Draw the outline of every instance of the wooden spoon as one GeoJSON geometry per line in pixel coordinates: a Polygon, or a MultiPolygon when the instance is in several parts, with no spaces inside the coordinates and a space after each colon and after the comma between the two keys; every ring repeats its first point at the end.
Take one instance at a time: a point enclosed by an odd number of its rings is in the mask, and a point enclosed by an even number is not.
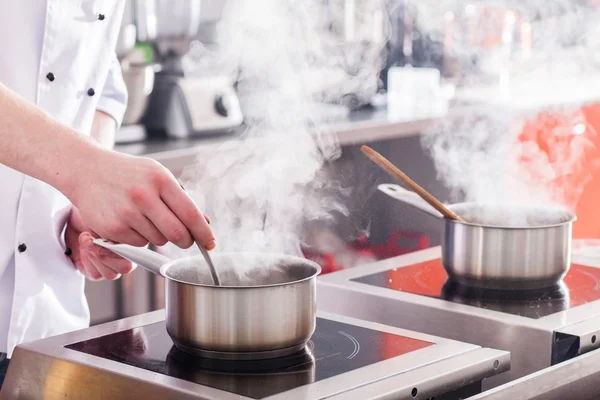
{"type": "Polygon", "coordinates": [[[464,222],[463,220],[451,211],[432,195],[416,183],[396,167],[388,160],[376,151],[367,146],[362,145],[361,149],[364,154],[376,164],[398,180],[408,188],[416,193],[424,200],[436,209],[445,217],[454,220],[464,222]]]}

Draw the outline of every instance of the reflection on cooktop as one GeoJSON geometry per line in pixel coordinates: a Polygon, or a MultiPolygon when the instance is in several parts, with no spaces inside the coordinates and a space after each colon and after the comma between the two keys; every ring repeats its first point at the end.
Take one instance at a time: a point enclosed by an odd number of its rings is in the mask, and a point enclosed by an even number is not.
{"type": "Polygon", "coordinates": [[[569,301],[568,292],[564,284],[545,289],[510,291],[476,288],[462,285],[448,280],[442,288],[440,298],[457,303],[469,305],[477,307],[521,316],[536,319],[562,311],[569,308],[569,301]]]}
{"type": "Polygon", "coordinates": [[[589,267],[573,264],[561,284],[554,287],[541,290],[525,291],[511,291],[480,289],[465,286],[449,281],[440,259],[436,259],[417,264],[385,271],[353,279],[352,281],[414,294],[437,298],[453,302],[530,318],[537,319],[571,308],[594,301],[600,300],[600,268],[589,267]]]}
{"type": "Polygon", "coordinates": [[[316,331],[304,351],[289,356],[276,359],[255,361],[228,361],[207,359],[191,356],[176,349],[166,331],[164,322],[157,323],[73,344],[65,347],[78,351],[125,364],[255,399],[260,399],[360,368],[432,345],[432,343],[369,329],[326,319],[318,318],[316,331]]]}

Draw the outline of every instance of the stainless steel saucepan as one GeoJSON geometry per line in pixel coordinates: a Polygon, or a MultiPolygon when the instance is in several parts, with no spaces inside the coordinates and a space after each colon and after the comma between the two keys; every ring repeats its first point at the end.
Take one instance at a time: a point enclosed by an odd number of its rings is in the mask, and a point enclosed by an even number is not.
{"type": "Polygon", "coordinates": [[[457,282],[473,286],[502,289],[532,289],[549,287],[558,284],[569,270],[571,262],[572,225],[576,218],[574,214],[562,208],[549,206],[528,206],[522,205],[499,206],[474,203],[459,203],[447,207],[466,222],[461,222],[443,218],[441,214],[417,195],[397,185],[385,184],[378,186],[379,190],[394,198],[443,220],[442,251],[442,263],[450,278],[457,282]]]}
{"type": "Polygon", "coordinates": [[[102,239],[96,239],[95,243],[165,278],[166,328],[175,345],[185,352],[209,358],[249,360],[280,357],[302,350],[314,332],[316,324],[316,277],[322,271],[318,264],[302,258],[284,255],[260,253],[215,253],[212,258],[219,267],[220,286],[214,286],[209,270],[202,256],[173,260],[148,249],[109,242],[102,239]]]}

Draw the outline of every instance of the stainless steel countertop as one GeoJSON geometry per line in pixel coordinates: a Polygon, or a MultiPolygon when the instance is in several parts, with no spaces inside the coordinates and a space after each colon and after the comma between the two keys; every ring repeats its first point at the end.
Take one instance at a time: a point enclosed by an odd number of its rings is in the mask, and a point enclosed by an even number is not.
{"type": "Polygon", "coordinates": [[[561,400],[571,398],[576,398],[581,400],[596,399],[600,396],[600,358],[600,349],[591,352],[542,370],[469,398],[467,400],[500,400],[504,399],[519,400],[561,400]]]}
{"type": "MultiPolygon", "coordinates": [[[[154,312],[96,326],[20,345],[15,349],[5,382],[0,393],[0,399],[61,398],[114,399],[143,398],[154,399],[202,399],[207,400],[248,399],[232,393],[117,362],[69,349],[66,345],[163,321],[165,317],[164,309],[154,312]]],[[[434,343],[430,346],[281,393],[267,398],[272,399],[300,398],[304,399],[335,398],[381,399],[385,398],[408,399],[415,397],[410,393],[418,388],[419,398],[429,398],[507,371],[510,367],[510,356],[508,352],[492,349],[342,316],[322,312],[318,312],[318,317],[434,343]]]]}
{"type": "MultiPolygon", "coordinates": [[[[355,279],[382,272],[395,270],[434,260],[439,260],[441,253],[440,246],[320,276],[318,282],[318,309],[324,311],[407,329],[511,352],[511,371],[485,381],[484,391],[551,366],[553,349],[557,334],[578,338],[576,350],[580,355],[600,348],[600,342],[593,337],[600,337],[600,314],[598,310],[600,300],[592,301],[535,319],[486,308],[451,302],[435,296],[428,296],[359,282],[355,279]]],[[[575,256],[571,259],[573,264],[587,265],[575,256]]],[[[407,287],[412,282],[406,282],[407,287]]]]}

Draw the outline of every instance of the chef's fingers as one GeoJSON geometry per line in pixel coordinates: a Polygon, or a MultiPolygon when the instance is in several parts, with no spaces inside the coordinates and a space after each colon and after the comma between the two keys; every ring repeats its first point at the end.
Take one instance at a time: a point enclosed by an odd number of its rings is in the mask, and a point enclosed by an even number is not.
{"type": "Polygon", "coordinates": [[[86,276],[87,279],[94,281],[101,280],[102,276],[98,270],[96,268],[91,262],[90,258],[85,256],[82,256],[81,261],[84,268],[84,269],[85,270],[81,272],[86,276]]]}
{"type": "Polygon", "coordinates": [[[89,252],[88,248],[93,239],[89,233],[81,233],[78,238],[80,247],[79,254],[79,261],[81,265],[82,269],[80,270],[88,279],[94,281],[99,280],[103,277],[101,274],[93,264],[90,259],[89,255],[90,251],[89,252]]]}
{"type": "Polygon", "coordinates": [[[83,252],[90,257],[96,259],[107,267],[113,270],[118,274],[127,274],[131,272],[135,269],[135,265],[128,260],[127,260],[110,250],[94,244],[94,236],[89,232],[84,232],[80,234],[79,239],[81,250],[83,252]]]}
{"type": "Polygon", "coordinates": [[[211,219],[205,214],[203,214],[204,217],[206,221],[210,226],[211,223],[211,219]]]}
{"type": "Polygon", "coordinates": [[[102,247],[97,245],[93,242],[95,238],[91,232],[82,232],[79,236],[79,241],[82,251],[86,251],[93,254],[98,258],[102,258],[123,259],[121,256],[108,249],[102,247]]]}
{"type": "Polygon", "coordinates": [[[88,253],[87,256],[89,262],[91,263],[104,279],[111,280],[115,280],[119,278],[120,274],[111,268],[102,263],[93,253],[88,253]]]}
{"type": "Polygon", "coordinates": [[[165,245],[169,241],[165,237],[159,230],[148,218],[141,214],[132,224],[132,228],[146,239],[151,243],[157,246],[161,246],[165,245]]]}
{"type": "Polygon", "coordinates": [[[112,241],[116,242],[130,245],[140,247],[147,245],[149,241],[143,236],[135,230],[133,229],[132,224],[138,219],[142,217],[142,214],[137,214],[133,217],[129,218],[129,220],[124,220],[120,222],[118,227],[114,228],[110,231],[104,237],[112,241]]]}
{"type": "Polygon", "coordinates": [[[215,238],[213,232],[204,216],[200,211],[192,199],[182,187],[175,182],[171,182],[165,185],[161,191],[161,196],[164,202],[187,228],[192,234],[196,242],[202,245],[208,250],[212,250],[216,245],[215,238]]]}
{"type": "Polygon", "coordinates": [[[182,248],[188,248],[193,244],[194,240],[188,229],[164,203],[158,201],[150,208],[153,212],[146,215],[168,241],[173,243],[182,248]]]}
{"type": "Polygon", "coordinates": [[[174,179],[170,172],[157,175],[156,181],[158,192],[136,191],[131,199],[137,208],[138,212],[132,209],[127,222],[131,224],[132,228],[139,229],[139,233],[144,234],[149,241],[155,244],[163,245],[167,242],[171,242],[182,248],[189,248],[193,243],[193,239],[190,233],[165,204],[160,197],[160,188],[172,184],[174,179]],[[148,223],[145,223],[141,218],[147,219],[148,223]]]}
{"type": "Polygon", "coordinates": [[[111,256],[105,256],[93,254],[91,257],[95,262],[103,265],[103,266],[112,270],[116,273],[121,275],[125,275],[131,273],[135,269],[135,265],[130,261],[120,257],[119,258],[115,258],[111,256]]]}
{"type": "Polygon", "coordinates": [[[133,229],[129,228],[130,229],[123,229],[120,233],[114,234],[110,234],[107,238],[114,242],[126,244],[137,247],[142,247],[148,245],[149,241],[133,229]]]}
{"type": "Polygon", "coordinates": [[[126,275],[130,273],[135,269],[135,265],[130,261],[123,258],[118,258],[99,256],[95,255],[90,256],[96,265],[100,265],[113,271],[118,275],[126,275]]]}

